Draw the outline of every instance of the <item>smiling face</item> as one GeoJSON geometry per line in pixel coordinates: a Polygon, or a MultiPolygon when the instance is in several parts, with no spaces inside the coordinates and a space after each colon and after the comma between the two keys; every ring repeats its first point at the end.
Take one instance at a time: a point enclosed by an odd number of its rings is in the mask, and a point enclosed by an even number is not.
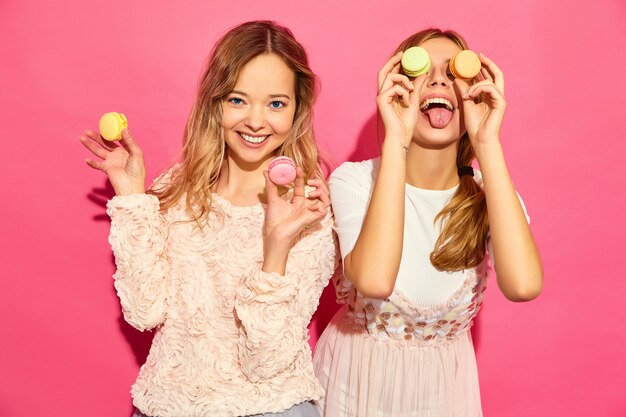
{"type": "Polygon", "coordinates": [[[461,48],[451,40],[445,37],[436,37],[423,42],[420,46],[427,50],[431,60],[431,67],[420,93],[420,113],[414,131],[414,141],[422,146],[430,148],[441,148],[457,142],[465,132],[462,117],[461,98],[453,83],[454,78],[450,73],[448,65],[450,60],[461,48]]]}
{"type": "Polygon", "coordinates": [[[233,90],[227,96],[223,103],[222,123],[226,145],[226,152],[229,158],[243,169],[255,169],[265,164],[276,154],[276,150],[285,142],[291,132],[296,108],[295,75],[282,58],[277,55],[270,53],[257,56],[243,66],[233,90]]]}

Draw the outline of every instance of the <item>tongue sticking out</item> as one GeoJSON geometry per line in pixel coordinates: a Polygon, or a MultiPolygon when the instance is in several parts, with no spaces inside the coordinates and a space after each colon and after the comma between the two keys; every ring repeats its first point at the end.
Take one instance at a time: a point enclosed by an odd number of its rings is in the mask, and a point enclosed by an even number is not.
{"type": "Polygon", "coordinates": [[[452,118],[453,113],[447,109],[442,107],[434,107],[425,111],[424,114],[428,117],[431,127],[440,129],[446,127],[450,122],[452,118]]]}

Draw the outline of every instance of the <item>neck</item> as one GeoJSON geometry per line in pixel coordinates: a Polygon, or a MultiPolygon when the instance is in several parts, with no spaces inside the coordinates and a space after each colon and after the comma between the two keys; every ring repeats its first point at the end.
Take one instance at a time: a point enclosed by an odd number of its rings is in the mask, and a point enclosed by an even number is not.
{"type": "Polygon", "coordinates": [[[262,172],[267,169],[268,161],[253,165],[238,163],[228,153],[220,173],[215,192],[235,205],[239,205],[243,206],[256,204],[260,202],[265,202],[265,180],[262,172]]]}
{"type": "Polygon", "coordinates": [[[459,183],[459,179],[457,171],[456,160],[458,145],[458,141],[445,148],[440,149],[424,148],[413,142],[409,146],[409,151],[407,157],[407,171],[406,173],[407,183],[418,188],[436,190],[446,190],[451,188],[459,183]]]}

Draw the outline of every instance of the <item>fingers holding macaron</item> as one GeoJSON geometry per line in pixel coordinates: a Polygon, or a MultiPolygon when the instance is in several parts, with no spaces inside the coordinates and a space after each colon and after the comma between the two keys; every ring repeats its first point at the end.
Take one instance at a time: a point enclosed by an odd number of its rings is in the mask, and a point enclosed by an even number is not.
{"type": "Polygon", "coordinates": [[[323,179],[317,178],[312,178],[305,182],[304,173],[301,167],[297,167],[295,163],[291,158],[284,156],[280,156],[275,158],[271,161],[265,174],[268,190],[268,201],[273,198],[278,198],[278,186],[286,186],[293,183],[293,198],[292,202],[307,208],[308,214],[305,223],[309,226],[314,222],[319,220],[326,215],[327,211],[330,206],[330,192],[328,187],[323,179]]]}
{"type": "Polygon", "coordinates": [[[402,57],[402,52],[398,52],[393,56],[385,63],[381,69],[378,74],[378,89],[379,93],[383,90],[389,88],[388,75],[393,74],[399,74],[401,57],[402,57]]]}
{"type": "Polygon", "coordinates": [[[323,205],[324,209],[329,208],[331,204],[330,197],[330,192],[328,186],[324,180],[320,178],[312,178],[307,181],[307,185],[309,189],[307,196],[310,199],[319,199],[323,205]]]}
{"type": "Polygon", "coordinates": [[[485,79],[491,79],[502,95],[504,95],[504,76],[502,70],[490,59],[486,56],[480,52],[479,57],[483,67],[483,70],[485,70],[489,76],[485,79]]]}

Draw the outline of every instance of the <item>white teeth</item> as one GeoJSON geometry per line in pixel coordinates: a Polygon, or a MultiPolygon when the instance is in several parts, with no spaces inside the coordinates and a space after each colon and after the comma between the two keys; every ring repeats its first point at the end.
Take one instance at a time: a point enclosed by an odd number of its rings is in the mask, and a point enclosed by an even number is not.
{"type": "Polygon", "coordinates": [[[254,137],[256,136],[245,135],[247,134],[240,133],[241,137],[247,142],[249,142],[255,144],[259,144],[266,140],[269,135],[254,137]]]}
{"type": "Polygon", "coordinates": [[[429,98],[422,103],[420,107],[420,110],[425,110],[432,104],[444,104],[449,111],[453,111],[455,109],[454,108],[450,101],[447,100],[443,98],[429,98]]]}

